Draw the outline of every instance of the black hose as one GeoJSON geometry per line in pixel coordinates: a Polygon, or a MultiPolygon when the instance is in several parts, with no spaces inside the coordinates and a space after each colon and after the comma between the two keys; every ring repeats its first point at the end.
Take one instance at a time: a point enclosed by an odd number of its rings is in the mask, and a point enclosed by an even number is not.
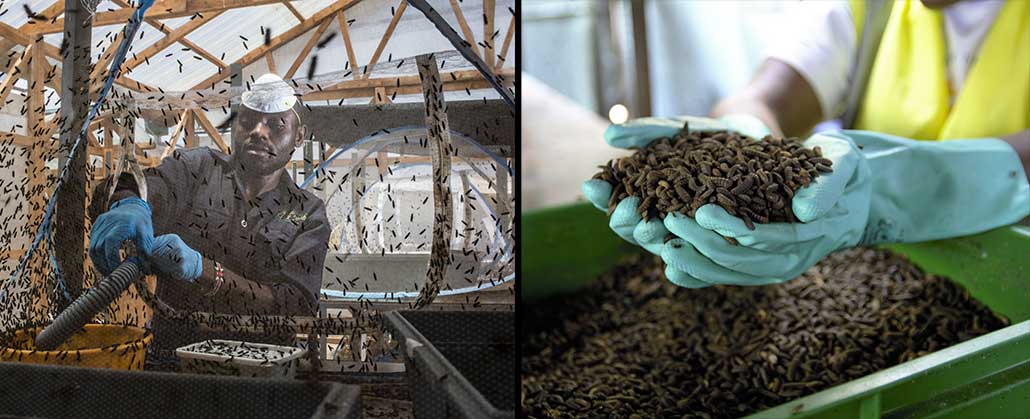
{"type": "Polygon", "coordinates": [[[142,274],[139,264],[135,260],[131,259],[121,264],[112,274],[102,279],[93,287],[85,292],[63,311],[59,314],[57,318],[38,335],[35,340],[36,348],[43,351],[54,350],[91,320],[93,316],[112,303],[133,282],[140,278],[142,274]]]}

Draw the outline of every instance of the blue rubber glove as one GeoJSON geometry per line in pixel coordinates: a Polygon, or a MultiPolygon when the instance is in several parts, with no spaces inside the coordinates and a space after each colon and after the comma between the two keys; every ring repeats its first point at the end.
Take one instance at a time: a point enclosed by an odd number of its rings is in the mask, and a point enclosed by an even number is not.
{"type": "Polygon", "coordinates": [[[150,255],[154,240],[150,206],[147,202],[137,197],[130,197],[115,202],[108,211],[100,215],[94,223],[90,232],[89,255],[94,265],[102,275],[106,276],[111,274],[122,262],[119,251],[123,242],[130,239],[135,242],[137,251],[145,257],[150,255]]]}
{"type": "MultiPolygon", "coordinates": [[[[610,125],[604,134],[606,142],[613,147],[630,149],[646,147],[650,142],[658,138],[675,136],[687,123],[690,132],[718,131],[732,131],[755,138],[761,138],[769,134],[769,129],[758,119],[749,115],[726,115],[720,119],[686,116],[671,118],[642,118],[631,120],[624,124],[610,125]]],[[[661,220],[652,220],[648,238],[652,235],[661,235],[653,240],[646,240],[642,243],[634,238],[634,231],[641,219],[634,209],[639,205],[639,198],[630,197],[621,201],[611,216],[609,226],[621,237],[631,243],[641,245],[653,253],[661,254],[661,240],[668,232],[660,227],[661,220]]],[[[604,181],[591,179],[583,183],[582,190],[586,198],[601,210],[607,210],[607,203],[613,189],[612,185],[604,181]]]]}
{"type": "MultiPolygon", "coordinates": [[[[678,133],[686,123],[690,132],[719,131],[732,131],[755,138],[761,138],[769,134],[769,129],[758,119],[750,115],[734,114],[715,119],[702,117],[684,116],[672,118],[642,118],[631,120],[624,124],[611,125],[604,134],[606,142],[613,147],[630,149],[646,147],[653,140],[663,137],[670,137],[678,133]]],[[[640,202],[639,198],[629,197],[620,201],[609,220],[609,226],[621,237],[631,243],[639,245],[656,255],[661,255],[665,247],[664,238],[670,233],[664,226],[661,220],[653,219],[644,223],[636,210],[640,202]]],[[[601,210],[607,210],[607,204],[613,188],[606,181],[590,179],[583,183],[582,190],[587,199],[601,210]]],[[[686,277],[681,272],[671,275],[667,265],[667,277],[682,286],[697,287],[709,285],[686,277]]]]}
{"type": "Polygon", "coordinates": [[[166,234],[157,237],[154,241],[153,252],[148,261],[150,270],[155,271],[176,279],[192,283],[202,274],[202,258],[200,253],[187,246],[177,234],[166,234]]]}
{"type": "Polygon", "coordinates": [[[820,173],[809,186],[798,190],[791,201],[792,210],[802,223],[780,223],[754,224],[754,230],[749,229],[742,220],[731,215],[718,205],[709,204],[697,209],[693,219],[677,213],[669,215],[660,224],[677,237],[664,245],[661,250],[668,278],[675,283],[695,287],[713,284],[758,285],[777,283],[797,277],[830,252],[859,244],[869,221],[874,182],[869,162],[854,143],[846,137],[830,134],[812,136],[803,143],[808,148],[821,147],[823,156],[833,162],[833,173],[820,173]],[[722,237],[732,237],[738,245],[731,245],[722,237]]]}
{"type": "MultiPolygon", "coordinates": [[[[742,221],[714,204],[698,208],[694,219],[674,213],[664,219],[632,223],[637,198],[626,198],[612,216],[612,228],[663,258],[667,265],[666,273],[670,281],[689,288],[717,284],[758,285],[781,282],[796,277],[828,253],[847,247],[893,242],[915,242],[967,235],[1016,222],[1030,213],[1030,191],[1018,157],[1008,145],[997,139],[962,140],[942,142],[923,142],[863,131],[846,131],[812,136],[804,143],[808,147],[820,146],[825,157],[833,161],[833,172],[820,174],[811,185],[798,191],[792,201],[792,209],[802,224],[775,223],[755,225],[755,230],[749,230],[742,221]],[[664,237],[670,232],[679,237],[664,244],[664,237]],[[733,237],[739,245],[730,245],[721,237],[733,237]]],[[[601,193],[612,188],[593,179],[583,186],[590,200],[601,209],[608,199],[601,193]]]]}

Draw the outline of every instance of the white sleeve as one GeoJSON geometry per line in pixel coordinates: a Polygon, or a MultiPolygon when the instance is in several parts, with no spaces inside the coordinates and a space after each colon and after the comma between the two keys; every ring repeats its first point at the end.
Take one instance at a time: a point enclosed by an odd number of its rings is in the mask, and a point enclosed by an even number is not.
{"type": "Polygon", "coordinates": [[[846,2],[828,2],[824,3],[811,4],[798,15],[795,24],[786,26],[795,28],[792,32],[788,32],[780,42],[775,43],[764,52],[765,58],[772,58],[785,62],[801,74],[810,84],[819,100],[824,120],[835,119],[843,113],[849,84],[852,79],[851,70],[856,53],[857,45],[856,32],[850,9],[846,2]]]}

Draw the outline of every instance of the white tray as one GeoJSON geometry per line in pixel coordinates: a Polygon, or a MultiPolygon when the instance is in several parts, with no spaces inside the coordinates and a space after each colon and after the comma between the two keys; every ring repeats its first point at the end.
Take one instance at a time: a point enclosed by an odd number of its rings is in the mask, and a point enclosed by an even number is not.
{"type": "Polygon", "coordinates": [[[287,346],[214,339],[195,343],[176,349],[176,354],[181,359],[181,370],[193,373],[255,377],[284,378],[294,378],[296,371],[296,360],[306,354],[306,349],[287,346]],[[223,347],[225,353],[213,353],[203,348],[212,346],[223,347]],[[239,351],[241,346],[247,349],[257,350],[260,354],[246,354],[239,351]]]}

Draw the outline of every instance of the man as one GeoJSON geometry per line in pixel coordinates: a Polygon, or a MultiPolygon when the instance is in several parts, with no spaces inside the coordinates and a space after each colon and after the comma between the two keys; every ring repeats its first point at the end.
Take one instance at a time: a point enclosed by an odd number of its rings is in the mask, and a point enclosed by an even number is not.
{"type": "MultiPolygon", "coordinates": [[[[258,79],[250,91],[243,93],[238,114],[232,124],[232,149],[229,155],[205,147],[177,152],[146,173],[148,196],[146,202],[138,197],[132,177],[123,176],[107,210],[97,218],[91,230],[89,252],[94,265],[104,275],[110,274],[121,262],[117,252],[123,241],[134,240],[150,271],[158,275],[156,296],[178,310],[247,314],[311,315],[315,313],[330,230],[323,201],[296,186],[284,169],[296,148],[301,146],[308,132],[295,109],[297,102],[294,90],[275,74],[266,74],[258,79]]],[[[153,326],[155,348],[167,350],[208,338],[259,340],[288,343],[290,336],[252,336],[230,333],[212,333],[194,325],[180,324],[155,314],[153,326]]]]}
{"type": "MultiPolygon", "coordinates": [[[[715,284],[754,285],[777,283],[796,277],[833,250],[862,245],[917,242],[963,236],[1018,222],[1030,213],[1030,1],[958,3],[954,0],[905,0],[886,3],[891,10],[864,89],[859,93],[854,124],[845,127],[863,130],[820,133],[809,137],[805,146],[820,148],[833,163],[833,173],[819,175],[811,186],[801,189],[792,197],[791,208],[802,224],[762,223],[751,229],[717,205],[702,205],[691,218],[675,213],[662,220],[643,221],[635,212],[636,198],[626,198],[611,215],[610,225],[620,236],[664,258],[668,280],[685,287],[703,287],[715,284]],[[738,245],[730,245],[723,237],[733,238],[738,245]]],[[[687,121],[692,129],[730,129],[759,138],[766,134],[805,135],[820,121],[844,114],[848,89],[854,86],[859,40],[866,2],[837,3],[797,46],[774,51],[745,89],[717,105],[711,115],[720,119],[694,118],[663,119],[647,118],[609,127],[604,136],[609,144],[621,148],[643,147],[657,137],[671,135],[687,121]]],[[[582,192],[598,209],[604,209],[613,188],[604,181],[587,180],[582,192]]]]}

